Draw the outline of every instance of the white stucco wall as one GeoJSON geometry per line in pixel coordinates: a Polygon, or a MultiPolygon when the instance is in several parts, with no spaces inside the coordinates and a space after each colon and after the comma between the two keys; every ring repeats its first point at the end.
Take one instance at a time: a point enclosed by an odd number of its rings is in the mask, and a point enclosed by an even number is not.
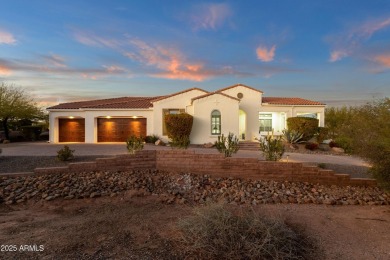
{"type": "MultiPolygon", "coordinates": [[[[272,118],[273,126],[275,130],[275,134],[282,134],[279,131],[283,130],[281,126],[282,126],[279,119],[281,111],[282,113],[283,111],[286,115],[286,120],[291,117],[295,117],[300,113],[314,113],[318,114],[319,124],[319,126],[324,127],[324,122],[325,106],[291,106],[273,105],[269,105],[263,104],[260,108],[260,112],[268,112],[273,114],[272,118]]],[[[285,127],[287,128],[287,123],[285,123],[285,127]]]]}
{"type": "Polygon", "coordinates": [[[147,122],[147,135],[153,134],[154,123],[153,116],[153,111],[149,109],[137,110],[133,109],[131,110],[117,109],[105,110],[70,110],[54,111],[50,111],[49,115],[50,125],[50,132],[49,134],[51,143],[58,143],[59,138],[58,127],[58,118],[68,118],[72,116],[76,118],[85,118],[85,143],[97,143],[97,118],[101,117],[105,117],[109,116],[113,118],[118,117],[134,117],[134,116],[146,118],[147,122]]]}
{"type": "Polygon", "coordinates": [[[193,105],[194,117],[194,121],[192,130],[190,138],[192,144],[201,144],[209,142],[214,142],[217,140],[217,136],[211,134],[211,114],[213,110],[219,110],[221,114],[221,133],[226,136],[231,132],[238,136],[239,132],[239,101],[225,96],[220,94],[214,94],[209,96],[199,99],[194,100],[193,105]]]}
{"type": "Polygon", "coordinates": [[[243,86],[238,86],[222,91],[222,92],[233,97],[237,97],[237,93],[242,93],[243,97],[240,101],[239,105],[239,109],[246,113],[246,127],[245,134],[246,140],[253,140],[258,136],[259,118],[258,120],[259,109],[261,105],[262,93],[243,86]]]}
{"type": "Polygon", "coordinates": [[[156,134],[161,137],[164,141],[168,141],[168,137],[163,135],[163,109],[183,109],[189,114],[194,115],[193,107],[192,109],[191,104],[191,99],[208,93],[197,89],[194,89],[189,91],[163,99],[153,103],[153,117],[154,121],[153,128],[151,128],[152,134],[156,134]]]}

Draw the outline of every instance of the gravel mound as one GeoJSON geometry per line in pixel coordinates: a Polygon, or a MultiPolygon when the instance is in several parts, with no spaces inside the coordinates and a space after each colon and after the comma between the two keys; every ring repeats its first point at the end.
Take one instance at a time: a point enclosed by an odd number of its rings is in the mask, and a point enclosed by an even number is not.
{"type": "Polygon", "coordinates": [[[115,172],[102,172],[104,171],[77,173],[52,174],[37,176],[0,177],[0,203],[11,204],[24,202],[28,200],[44,200],[49,201],[60,198],[65,199],[72,199],[93,198],[103,196],[116,196],[125,192],[130,192],[132,196],[139,196],[158,195],[162,203],[181,203],[200,204],[212,201],[239,204],[290,203],[308,203],[336,205],[390,205],[390,195],[376,187],[345,187],[317,185],[307,183],[248,180],[233,178],[212,178],[207,175],[197,175],[189,173],[176,174],[155,170],[137,170],[139,171],[115,172]]]}

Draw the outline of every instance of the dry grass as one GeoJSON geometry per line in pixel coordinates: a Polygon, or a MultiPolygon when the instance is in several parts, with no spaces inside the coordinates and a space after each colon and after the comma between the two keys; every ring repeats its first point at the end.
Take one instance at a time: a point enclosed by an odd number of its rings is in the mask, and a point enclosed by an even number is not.
{"type": "Polygon", "coordinates": [[[215,204],[204,207],[195,208],[192,216],[180,220],[178,224],[181,235],[180,241],[184,244],[186,252],[190,255],[196,255],[202,259],[312,259],[318,251],[316,247],[304,234],[303,230],[299,230],[287,224],[280,218],[271,218],[255,212],[249,209],[243,210],[237,214],[226,208],[225,206],[215,204]]]}

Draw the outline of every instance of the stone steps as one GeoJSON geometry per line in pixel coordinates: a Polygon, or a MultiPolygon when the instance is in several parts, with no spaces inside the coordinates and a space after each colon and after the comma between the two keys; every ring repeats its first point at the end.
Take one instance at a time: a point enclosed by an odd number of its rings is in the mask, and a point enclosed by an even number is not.
{"type": "Polygon", "coordinates": [[[241,151],[242,150],[259,151],[259,144],[258,142],[244,141],[240,141],[239,146],[241,151]]]}

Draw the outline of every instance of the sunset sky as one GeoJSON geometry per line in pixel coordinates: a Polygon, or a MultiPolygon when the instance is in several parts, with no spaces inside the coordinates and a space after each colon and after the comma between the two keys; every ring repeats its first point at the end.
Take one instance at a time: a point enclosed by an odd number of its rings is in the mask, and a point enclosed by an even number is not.
{"type": "Polygon", "coordinates": [[[111,1],[0,0],[0,82],[22,87],[29,91],[44,106],[65,102],[123,96],[150,96],[167,94],[193,87],[198,87],[210,91],[236,84],[241,83],[263,90],[265,96],[294,96],[326,102],[330,105],[352,105],[377,98],[390,97],[390,1],[362,0],[340,1],[336,0],[302,1],[150,1],[111,1]]]}

